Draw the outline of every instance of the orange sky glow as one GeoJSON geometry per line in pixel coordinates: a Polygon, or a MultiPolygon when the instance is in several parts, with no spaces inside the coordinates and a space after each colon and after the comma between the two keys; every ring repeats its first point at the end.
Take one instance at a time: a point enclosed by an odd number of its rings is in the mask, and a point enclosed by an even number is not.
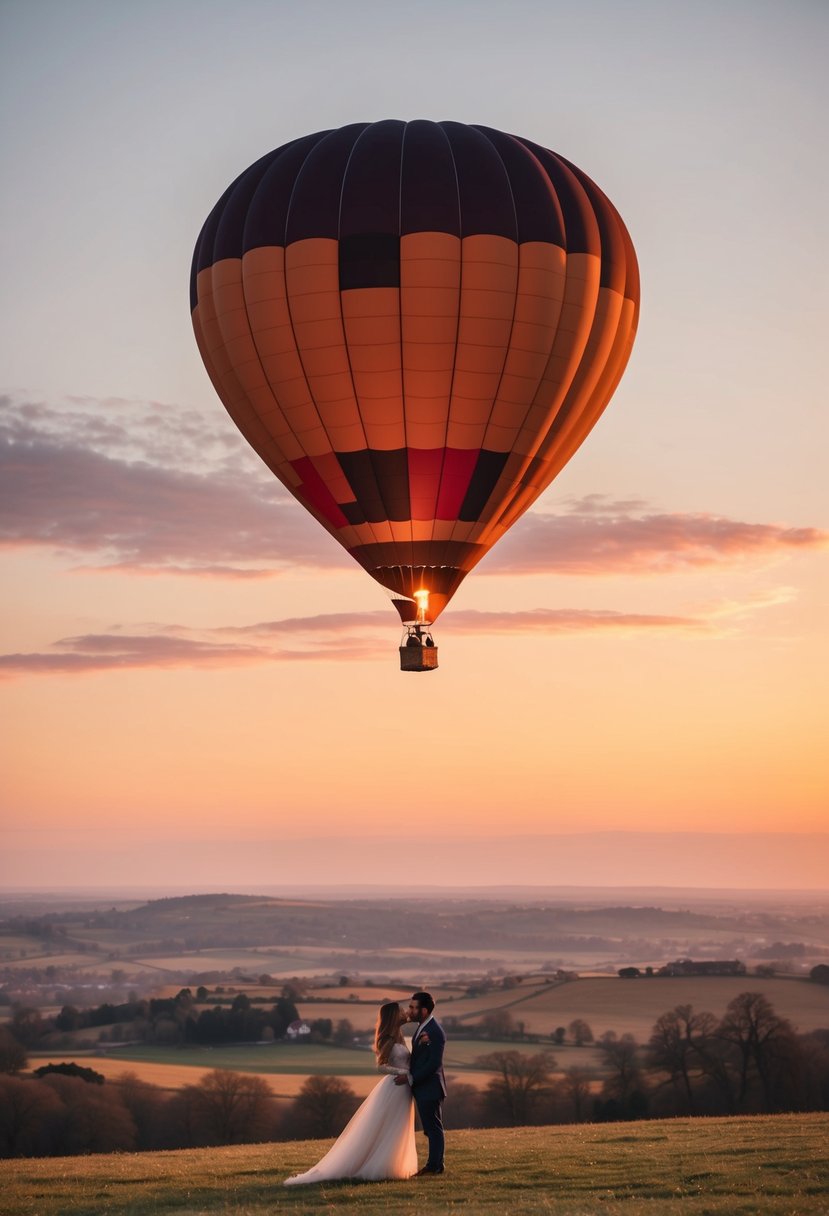
{"type": "Polygon", "coordinates": [[[703,14],[677,9],[670,30],[646,0],[621,9],[602,7],[607,55],[595,57],[591,14],[551,12],[529,5],[539,37],[517,43],[500,5],[472,51],[461,89],[451,49],[464,23],[445,10],[446,50],[417,30],[363,30],[358,42],[332,6],[326,54],[317,65],[292,63],[309,32],[301,12],[277,30],[271,5],[248,4],[259,30],[249,72],[202,93],[202,67],[230,36],[218,12],[194,34],[186,3],[165,16],[164,47],[144,57],[157,15],[139,9],[89,31],[71,64],[62,40],[75,18],[56,10],[49,32],[20,5],[4,53],[5,88],[43,87],[9,140],[10,198],[2,200],[9,282],[3,320],[9,352],[0,411],[2,474],[0,665],[2,800],[0,883],[6,887],[307,882],[389,881],[397,857],[418,857],[412,880],[491,885],[501,855],[504,881],[611,882],[614,832],[637,834],[630,875],[690,886],[820,886],[829,867],[826,695],[827,518],[825,440],[825,163],[814,155],[828,98],[818,51],[828,14],[810,9],[703,14]],[[186,302],[187,267],[199,226],[226,183],[259,154],[305,132],[385,113],[475,121],[522,132],[582,164],[616,202],[636,245],[642,276],[642,322],[628,370],[597,429],[533,508],[471,573],[437,624],[440,670],[425,677],[398,671],[398,618],[379,588],[295,503],[244,444],[212,389],[196,352],[186,302]],[[673,878],[666,869],[671,833],[757,838],[756,852],[713,869],[696,843],[673,878]],[[578,836],[578,857],[561,866],[530,838],[578,836]],[[265,47],[278,36],[288,76],[276,80],[265,47]],[[430,870],[426,843],[454,842],[430,870]],[[768,239],[787,214],[785,250],[768,239]],[[116,57],[120,87],[97,69],[116,57]],[[347,51],[348,86],[331,65],[347,51]],[[363,858],[336,843],[367,841],[363,858]],[[376,71],[397,46],[394,73],[376,71]],[[701,52],[709,72],[700,98],[701,52]],[[781,163],[768,175],[769,146],[781,163]]]}

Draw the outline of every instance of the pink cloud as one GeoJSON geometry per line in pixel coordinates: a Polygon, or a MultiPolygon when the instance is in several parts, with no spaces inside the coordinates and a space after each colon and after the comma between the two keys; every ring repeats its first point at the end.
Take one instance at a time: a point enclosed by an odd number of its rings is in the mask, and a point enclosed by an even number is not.
{"type": "Polygon", "coordinates": [[[713,515],[654,512],[638,501],[612,502],[596,494],[571,504],[565,514],[530,513],[504,538],[482,568],[481,573],[523,575],[545,573],[580,575],[637,574],[659,574],[778,555],[826,546],[829,534],[814,528],[791,528],[774,524],[750,524],[713,515]]]}
{"type": "MultiPolygon", "coordinates": [[[[0,655],[0,674],[9,677],[39,674],[73,674],[134,669],[209,668],[268,663],[322,661],[349,662],[389,658],[399,635],[391,611],[362,614],[331,614],[264,622],[242,627],[228,626],[201,632],[176,626],[156,627],[142,633],[113,631],[61,639],[42,652],[0,655]]],[[[573,609],[563,610],[540,609],[518,612],[457,611],[441,621],[441,634],[567,634],[596,632],[671,631],[698,634],[711,630],[706,618],[573,609]]]]}
{"type": "Polygon", "coordinates": [[[215,437],[201,432],[193,419],[186,416],[179,430],[152,406],[128,428],[115,422],[31,404],[20,408],[6,401],[0,431],[0,545],[47,547],[54,551],[87,554],[101,567],[143,572],[248,577],[271,573],[281,565],[329,567],[351,564],[345,552],[300,509],[283,487],[240,450],[232,458],[215,437]],[[203,441],[206,468],[202,472],[195,459],[203,441]],[[267,564],[269,570],[250,569],[249,563],[267,564]]]}
{"type": "MultiPolygon", "coordinates": [[[[230,578],[258,578],[298,567],[354,569],[351,558],[302,509],[261,464],[226,420],[156,403],[72,399],[60,406],[0,398],[0,545],[41,547],[84,557],[83,569],[230,578]]],[[[475,576],[551,574],[587,575],[668,573],[732,562],[759,561],[826,545],[828,534],[817,529],[746,523],[713,515],[657,512],[638,498],[615,502],[593,495],[568,504],[559,513],[532,512],[522,518],[484,561],[475,576]]]]}

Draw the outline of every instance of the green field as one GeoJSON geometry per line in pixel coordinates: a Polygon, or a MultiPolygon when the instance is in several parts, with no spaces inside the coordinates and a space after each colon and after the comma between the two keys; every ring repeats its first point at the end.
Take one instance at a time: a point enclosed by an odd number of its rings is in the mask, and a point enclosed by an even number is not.
{"type": "MultiPolygon", "coordinates": [[[[191,1046],[176,1048],[153,1045],[138,1045],[110,1050],[105,1058],[141,1074],[141,1064],[152,1063],[204,1069],[224,1068],[234,1071],[267,1074],[303,1075],[314,1074],[346,1076],[378,1075],[373,1051],[317,1044],[292,1044],[276,1042],[268,1045],[246,1044],[213,1047],[191,1046]]],[[[449,1071],[479,1071],[475,1066],[478,1057],[493,1051],[517,1050],[532,1054],[544,1049],[544,1045],[509,1041],[475,1040],[452,1040],[447,1045],[445,1065],[449,1071]]],[[[595,1050],[588,1048],[556,1048],[565,1065],[575,1062],[596,1065],[595,1050]]],[[[30,1064],[34,1067],[47,1060],[67,1056],[66,1050],[58,1049],[52,1052],[30,1052],[30,1064]]],[[[91,1059],[89,1053],[77,1053],[77,1059],[91,1059]]],[[[92,1049],[92,1057],[99,1055],[99,1049],[92,1049]]]]}
{"type": "Polygon", "coordinates": [[[336,1184],[285,1191],[280,1184],[287,1175],[306,1168],[321,1156],[328,1142],[306,1142],[170,1152],[0,1162],[0,1212],[5,1216],[154,1216],[173,1212],[183,1216],[216,1212],[234,1216],[345,1211],[396,1216],[465,1212],[478,1216],[744,1216],[825,1216],[829,1191],[829,1116],[800,1115],[456,1132],[448,1136],[446,1176],[397,1183],[336,1184]]]}
{"type": "Polygon", "coordinates": [[[681,1003],[692,1004],[697,1011],[708,1010],[720,1018],[733,998],[747,990],[764,994],[779,1015],[788,1018],[801,1033],[829,1027],[829,987],[794,978],[736,977],[658,977],[621,980],[617,977],[590,977],[563,984],[544,985],[490,994],[488,998],[478,997],[468,1004],[461,1000],[442,1007],[443,1012],[474,1024],[487,1009],[506,1008],[516,1022],[523,1021],[526,1032],[550,1035],[556,1026],[566,1026],[575,1018],[585,1018],[597,1037],[607,1030],[633,1034],[642,1041],[647,1041],[657,1017],[681,1003]]]}

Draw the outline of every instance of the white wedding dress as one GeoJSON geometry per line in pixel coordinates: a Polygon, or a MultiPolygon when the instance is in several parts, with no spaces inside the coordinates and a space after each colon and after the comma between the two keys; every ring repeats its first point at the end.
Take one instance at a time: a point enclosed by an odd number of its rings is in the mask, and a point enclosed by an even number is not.
{"type": "Polygon", "coordinates": [[[358,1109],[328,1153],[307,1172],[287,1178],[284,1185],[303,1185],[350,1178],[367,1180],[406,1179],[416,1173],[418,1168],[414,1131],[414,1104],[410,1085],[395,1085],[394,1076],[408,1073],[410,1055],[406,1045],[396,1044],[392,1047],[389,1064],[377,1066],[388,1075],[382,1078],[358,1109]]]}

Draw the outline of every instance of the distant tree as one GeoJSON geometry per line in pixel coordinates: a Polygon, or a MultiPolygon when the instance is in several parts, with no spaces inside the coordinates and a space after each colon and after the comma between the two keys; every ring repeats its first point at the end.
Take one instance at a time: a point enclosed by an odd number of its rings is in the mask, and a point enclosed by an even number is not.
{"type": "Polygon", "coordinates": [[[272,1092],[266,1081],[261,1077],[217,1069],[207,1074],[195,1085],[189,1087],[190,1110],[189,1114],[196,1142],[218,1145],[224,1145],[254,1142],[268,1138],[275,1116],[272,1092]]]}
{"type": "Polygon", "coordinates": [[[750,1072],[753,1066],[759,1078],[766,1110],[774,1110],[776,1105],[774,1095],[776,1074],[790,1052],[794,1035],[793,1028],[787,1020],[777,1015],[768,999],[761,993],[744,992],[730,1002],[716,1032],[718,1039],[731,1047],[736,1058],[739,1075],[738,1103],[744,1103],[748,1089],[750,1072]]]}
{"type": "Polygon", "coordinates": [[[829,965],[823,964],[818,964],[810,970],[810,980],[817,983],[824,984],[829,984],[829,965]]]}
{"type": "Polygon", "coordinates": [[[40,1079],[52,1074],[67,1077],[76,1078],[88,1084],[105,1085],[105,1076],[89,1067],[79,1065],[73,1062],[66,1062],[58,1064],[48,1064],[33,1070],[33,1076],[40,1079]]]}
{"type": "Polygon", "coordinates": [[[24,1070],[28,1064],[26,1048],[6,1027],[0,1027],[0,1074],[15,1074],[24,1070]]]}
{"type": "Polygon", "coordinates": [[[344,987],[348,986],[349,981],[349,977],[344,975],[340,975],[338,983],[340,987],[344,987]]]}
{"type": "Polygon", "coordinates": [[[553,1056],[545,1052],[532,1055],[517,1051],[500,1051],[479,1057],[476,1062],[478,1068],[497,1074],[486,1086],[485,1101],[488,1112],[501,1123],[518,1126],[530,1124],[540,1115],[542,1104],[552,1098],[552,1074],[556,1063],[553,1056]]]}
{"type": "Polygon", "coordinates": [[[694,1109],[694,1092],[692,1080],[704,1070],[706,1058],[717,1023],[715,1016],[707,1012],[695,1013],[691,1005],[678,1005],[672,1010],[660,1016],[654,1026],[648,1047],[648,1064],[652,1069],[666,1073],[670,1082],[683,1093],[689,1109],[694,1109]]]}
{"type": "Polygon", "coordinates": [[[501,1009],[496,1009],[483,1016],[480,1023],[481,1028],[485,1036],[492,1039],[505,1039],[514,1037],[516,1033],[515,1021],[509,1011],[501,1009]]]}
{"type": "Polygon", "coordinates": [[[48,1028],[44,1022],[40,1012],[34,1008],[22,1006],[16,1006],[14,1010],[9,1028],[14,1037],[26,1047],[33,1047],[48,1028]]]}
{"type": "Polygon", "coordinates": [[[116,1087],[89,1084],[74,1076],[61,1075],[54,1072],[45,1076],[38,1084],[53,1089],[61,1100],[65,1109],[65,1116],[61,1123],[55,1146],[56,1151],[61,1155],[125,1151],[134,1151],[137,1139],[135,1125],[129,1112],[124,1105],[116,1087]]]}
{"type": "Polygon", "coordinates": [[[333,1032],[333,1040],[335,1044],[340,1046],[349,1045],[353,1042],[354,1034],[354,1028],[350,1020],[346,1019],[339,1019],[333,1032]]]}
{"type": "Polygon", "coordinates": [[[593,1043],[594,1039],[593,1031],[588,1023],[584,1019],[577,1018],[572,1021],[567,1028],[569,1036],[576,1046],[580,1047],[586,1044],[593,1043]]]}
{"type": "Polygon", "coordinates": [[[607,1032],[600,1038],[599,1047],[603,1063],[609,1074],[603,1085],[602,1097],[615,1100],[623,1107],[627,1106],[635,1092],[643,1090],[643,1079],[639,1056],[639,1048],[636,1039],[631,1034],[623,1034],[620,1039],[614,1032],[607,1032]]]}
{"type": "Polygon", "coordinates": [[[198,1002],[203,1003],[207,1000],[210,991],[203,985],[199,985],[196,991],[196,998],[198,1002]]]}
{"type": "Polygon", "coordinates": [[[564,1043],[566,1036],[566,1028],[562,1026],[558,1026],[553,1032],[551,1037],[557,1045],[561,1045],[564,1043]]]}
{"type": "Polygon", "coordinates": [[[9,1076],[0,1078],[0,1157],[39,1156],[53,1151],[53,1138],[55,1130],[60,1126],[64,1108],[57,1094],[50,1088],[31,1081],[9,1076]]]}
{"type": "Polygon", "coordinates": [[[333,1021],[329,1018],[314,1019],[310,1024],[311,1032],[310,1038],[317,1040],[327,1041],[331,1040],[333,1032],[333,1021]]]}
{"type": "Polygon", "coordinates": [[[586,1117],[590,1092],[590,1083],[589,1074],[583,1069],[576,1065],[566,1070],[561,1085],[561,1092],[570,1105],[573,1121],[578,1123],[583,1121],[586,1117]]]}
{"type": "Polygon", "coordinates": [[[127,1071],[118,1076],[116,1083],[123,1104],[131,1116],[136,1129],[136,1149],[143,1150],[166,1147],[160,1136],[164,1108],[166,1101],[166,1096],[160,1087],[141,1080],[135,1072],[127,1071]]]}
{"type": "Polygon", "coordinates": [[[639,978],[641,975],[641,970],[637,967],[632,966],[619,969],[618,974],[619,978],[628,979],[639,978]]]}
{"type": "Polygon", "coordinates": [[[284,1038],[288,1026],[293,1022],[299,1020],[299,1013],[293,1001],[284,996],[277,999],[273,1007],[268,1019],[273,1028],[277,1038],[284,1038]]]}
{"type": "Polygon", "coordinates": [[[444,1113],[444,1122],[446,1127],[451,1130],[477,1128],[485,1125],[484,1106],[481,1092],[477,1087],[461,1082],[453,1081],[451,1089],[451,1103],[447,1103],[444,1113]]]}
{"type": "Polygon", "coordinates": [[[55,1019],[55,1025],[57,1029],[63,1032],[70,1032],[75,1030],[82,1026],[83,1022],[81,1014],[77,1008],[71,1005],[64,1005],[55,1019]]]}
{"type": "Polygon", "coordinates": [[[354,1112],[358,1104],[358,1099],[349,1085],[339,1077],[311,1076],[306,1080],[292,1105],[290,1122],[298,1138],[326,1138],[339,1135],[354,1112]]]}

